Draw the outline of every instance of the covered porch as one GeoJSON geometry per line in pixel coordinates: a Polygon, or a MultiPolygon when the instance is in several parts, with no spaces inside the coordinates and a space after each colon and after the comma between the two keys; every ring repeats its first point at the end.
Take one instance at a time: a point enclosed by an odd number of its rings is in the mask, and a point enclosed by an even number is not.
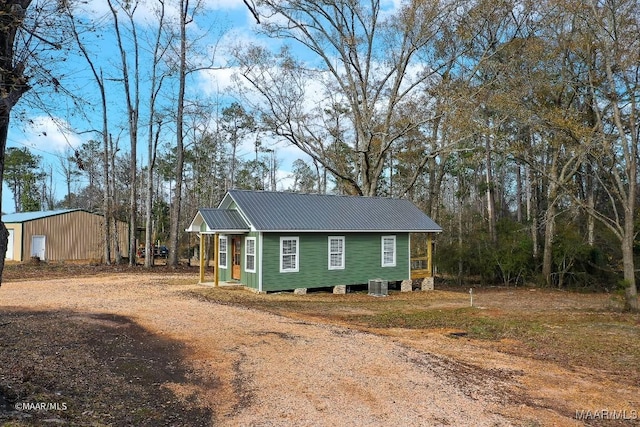
{"type": "Polygon", "coordinates": [[[190,226],[184,231],[197,233],[199,240],[199,284],[210,284],[214,286],[240,286],[240,276],[242,260],[242,236],[250,232],[250,228],[239,212],[235,210],[217,209],[200,209],[190,226]],[[212,248],[207,247],[207,236],[213,236],[213,278],[206,278],[207,263],[205,254],[212,248]],[[230,280],[220,280],[220,269],[223,265],[225,269],[228,263],[230,257],[231,265],[230,280]],[[222,242],[220,238],[221,234],[224,236],[222,242]]]}
{"type": "Polygon", "coordinates": [[[433,239],[434,233],[413,233],[411,236],[410,250],[411,254],[410,263],[410,277],[412,281],[422,279],[422,289],[425,290],[433,289],[434,280],[433,261],[433,248],[434,244],[433,239]]]}

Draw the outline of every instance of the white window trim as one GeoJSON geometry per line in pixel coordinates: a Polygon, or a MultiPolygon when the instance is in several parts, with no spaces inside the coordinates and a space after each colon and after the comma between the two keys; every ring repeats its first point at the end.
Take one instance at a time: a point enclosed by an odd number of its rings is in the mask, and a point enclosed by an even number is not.
{"type": "Polygon", "coordinates": [[[345,270],[345,236],[328,236],[328,270],[345,270]],[[340,264],[339,266],[332,266],[331,263],[332,257],[331,259],[332,254],[331,247],[332,240],[340,240],[342,243],[342,250],[340,254],[341,255],[340,264]]]}
{"type": "Polygon", "coordinates": [[[219,236],[219,240],[218,245],[219,243],[218,263],[218,267],[222,269],[227,269],[228,267],[228,240],[227,236],[219,236]],[[224,239],[225,245],[225,251],[222,251],[222,245],[220,244],[224,239]],[[221,254],[225,253],[225,262],[226,263],[222,264],[222,258],[221,254]]]}
{"type": "Polygon", "coordinates": [[[386,236],[381,236],[381,267],[395,267],[396,265],[397,248],[396,243],[396,235],[390,235],[386,236]],[[393,258],[392,262],[385,262],[385,240],[391,239],[393,243],[393,258]]]}
{"type": "Polygon", "coordinates": [[[245,240],[245,272],[252,273],[256,273],[256,238],[254,237],[246,237],[245,240]],[[249,269],[248,266],[249,265],[248,258],[253,255],[253,269],[249,269]],[[248,250],[250,246],[248,244],[249,241],[253,241],[253,252],[251,255],[248,250]]]}
{"type": "Polygon", "coordinates": [[[280,274],[281,273],[298,272],[299,270],[300,259],[299,258],[299,237],[295,236],[281,236],[280,239],[279,265],[280,274]],[[295,255],[295,266],[292,268],[283,269],[283,256],[284,258],[283,249],[283,242],[286,240],[294,240],[296,243],[296,249],[295,254],[287,254],[290,255],[295,255]]]}

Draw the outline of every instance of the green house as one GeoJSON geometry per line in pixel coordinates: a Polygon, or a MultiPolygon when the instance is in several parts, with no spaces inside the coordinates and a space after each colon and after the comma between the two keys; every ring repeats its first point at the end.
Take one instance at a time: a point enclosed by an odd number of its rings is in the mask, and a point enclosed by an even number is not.
{"type": "Polygon", "coordinates": [[[411,237],[412,233],[427,233],[429,242],[422,277],[431,277],[431,236],[443,230],[410,201],[401,199],[259,191],[229,190],[217,208],[200,208],[186,231],[200,234],[200,281],[204,282],[205,235],[214,234],[214,281],[238,283],[259,292],[264,292],[333,286],[343,289],[350,285],[367,284],[369,280],[378,278],[391,282],[406,282],[412,279],[411,237]]]}

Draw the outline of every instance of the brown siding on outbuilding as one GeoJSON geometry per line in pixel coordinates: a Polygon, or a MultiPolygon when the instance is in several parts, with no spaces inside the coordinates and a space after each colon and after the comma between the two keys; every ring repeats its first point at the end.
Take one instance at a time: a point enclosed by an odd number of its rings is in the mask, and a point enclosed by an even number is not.
{"type": "MultiPolygon", "coordinates": [[[[25,222],[23,232],[23,261],[31,257],[32,236],[45,236],[45,261],[85,260],[100,261],[104,258],[103,216],[83,211],[74,211],[66,213],[25,222]]],[[[128,252],[126,223],[119,223],[119,233],[120,249],[124,257],[128,252]]]]}

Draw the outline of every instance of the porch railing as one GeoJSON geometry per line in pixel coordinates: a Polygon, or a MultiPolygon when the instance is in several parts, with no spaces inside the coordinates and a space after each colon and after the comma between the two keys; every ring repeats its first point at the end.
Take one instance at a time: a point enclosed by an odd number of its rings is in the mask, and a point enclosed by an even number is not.
{"type": "Polygon", "coordinates": [[[415,258],[411,258],[411,279],[418,279],[425,278],[433,276],[431,270],[429,267],[429,257],[417,257],[415,258]]]}

